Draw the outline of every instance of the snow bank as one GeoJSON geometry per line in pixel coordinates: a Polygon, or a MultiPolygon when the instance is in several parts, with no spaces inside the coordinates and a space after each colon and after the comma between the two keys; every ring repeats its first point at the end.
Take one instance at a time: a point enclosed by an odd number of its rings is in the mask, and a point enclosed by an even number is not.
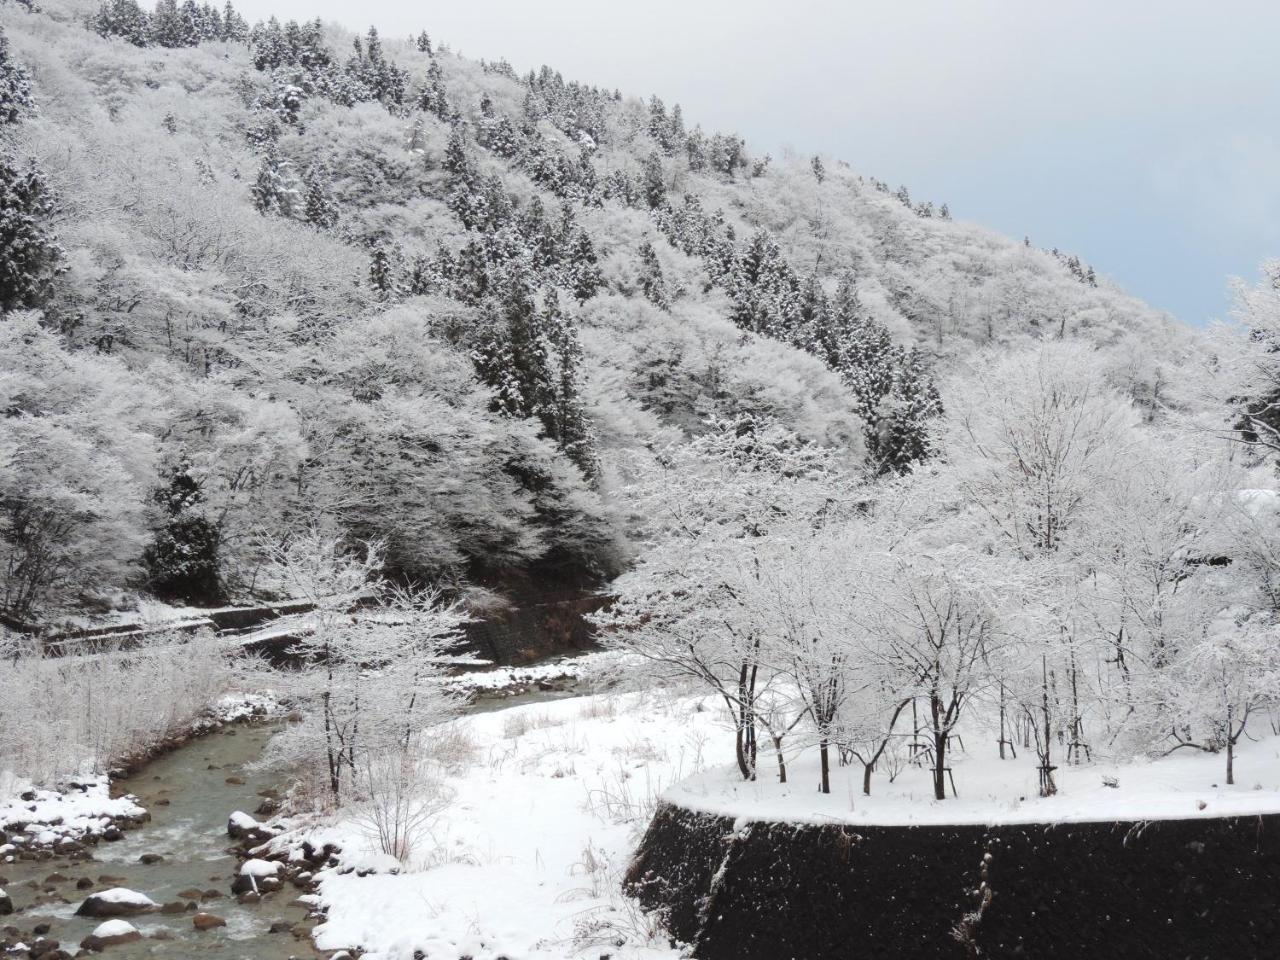
{"type": "MultiPolygon", "coordinates": [[[[147,814],[135,796],[111,797],[109,777],[101,775],[81,778],[67,783],[56,789],[36,789],[26,782],[14,780],[9,781],[10,797],[0,797],[0,830],[5,831],[14,847],[51,846],[65,842],[82,841],[99,836],[118,821],[138,820],[147,814]]],[[[14,857],[16,850],[7,854],[14,857]]]]}
{"type": "Polygon", "coordinates": [[[590,945],[618,960],[673,960],[679,956],[621,894],[621,876],[662,787],[698,769],[699,737],[689,738],[688,705],[626,695],[568,699],[466,716],[459,722],[476,746],[477,763],[448,780],[456,801],[431,830],[438,846],[424,838],[404,872],[390,874],[394,862],[379,854],[364,829],[352,822],[313,830],[311,844],[335,843],[342,848],[339,868],[318,872],[320,904],[327,910],[327,920],[316,929],[317,946],[324,951],[364,947],[366,960],[397,960],[421,950],[428,956],[469,956],[477,960],[502,958],[565,958],[590,945]]]}

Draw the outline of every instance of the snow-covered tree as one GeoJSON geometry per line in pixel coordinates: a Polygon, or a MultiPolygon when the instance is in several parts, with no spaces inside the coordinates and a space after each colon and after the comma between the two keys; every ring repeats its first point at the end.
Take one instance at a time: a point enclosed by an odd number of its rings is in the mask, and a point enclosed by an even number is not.
{"type": "Polygon", "coordinates": [[[9,49],[9,40],[0,28],[0,127],[18,123],[25,117],[35,112],[35,102],[30,91],[30,78],[23,66],[13,59],[9,49]]]}
{"type": "Polygon", "coordinates": [[[52,229],[52,220],[58,209],[55,197],[47,186],[43,173],[33,161],[25,163],[12,154],[0,154],[0,312],[41,307],[48,298],[54,278],[59,274],[65,253],[52,229]]]}
{"type": "Polygon", "coordinates": [[[378,544],[361,544],[359,554],[346,550],[338,538],[311,529],[274,552],[271,576],[288,595],[309,601],[314,609],[302,620],[299,652],[307,665],[295,681],[296,692],[309,706],[306,718],[272,741],[272,756],[320,768],[331,802],[337,805],[357,800],[373,764],[387,755],[402,760],[418,746],[418,740],[454,715],[457,704],[439,682],[448,655],[460,637],[459,628],[469,618],[455,605],[445,602],[438,592],[393,593],[380,581],[381,552],[378,544]],[[372,597],[380,601],[370,608],[361,605],[372,597]]]}

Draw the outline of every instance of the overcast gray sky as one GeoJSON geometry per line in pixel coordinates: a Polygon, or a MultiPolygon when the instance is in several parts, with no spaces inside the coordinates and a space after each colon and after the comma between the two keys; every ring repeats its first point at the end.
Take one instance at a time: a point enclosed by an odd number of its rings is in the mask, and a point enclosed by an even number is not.
{"type": "Polygon", "coordinates": [[[914,197],[948,202],[957,216],[1075,253],[1151,302],[1195,324],[1225,313],[1227,275],[1253,276],[1260,259],[1280,255],[1280,8],[1278,0],[945,0],[852,0],[848,2],[732,0],[499,0],[422,4],[393,0],[242,0],[246,16],[323,17],[361,30],[374,23],[385,36],[424,30],[467,56],[508,59],[520,71],[548,63],[572,79],[681,103],[687,121],[741,133],[756,152],[791,149],[848,160],[857,172],[908,185],[914,197]]]}

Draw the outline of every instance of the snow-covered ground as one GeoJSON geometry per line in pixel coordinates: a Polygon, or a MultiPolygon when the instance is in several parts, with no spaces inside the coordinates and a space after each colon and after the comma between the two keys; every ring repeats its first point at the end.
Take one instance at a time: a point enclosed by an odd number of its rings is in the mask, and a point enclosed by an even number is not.
{"type": "MultiPolygon", "coordinates": [[[[422,949],[429,956],[470,956],[477,960],[610,955],[614,958],[678,958],[657,926],[620,895],[621,875],[661,792],[680,779],[731,757],[731,741],[692,700],[675,700],[657,695],[629,694],[571,699],[467,716],[460,721],[475,745],[474,762],[451,779],[455,800],[417,852],[408,871],[396,874],[323,873],[319,892],[329,918],[317,930],[317,945],[323,949],[364,946],[369,960],[401,960],[422,949]]],[[[374,853],[364,831],[356,824],[342,823],[317,831],[312,842],[335,842],[343,848],[343,866],[390,868],[394,863],[374,853]]]]}
{"type": "MultiPolygon", "coordinates": [[[[497,693],[516,694],[544,686],[563,687],[581,685],[587,687],[603,685],[630,661],[626,655],[617,651],[594,651],[560,658],[527,666],[495,666],[489,669],[469,670],[448,678],[445,685],[458,692],[481,695],[491,695],[497,693]]],[[[482,664],[486,661],[468,661],[482,664]]]]}
{"type": "Polygon", "coordinates": [[[29,784],[0,772],[0,832],[8,836],[8,842],[0,844],[0,863],[11,862],[26,847],[55,847],[65,841],[79,841],[91,836],[99,835],[119,821],[141,817],[146,813],[133,796],[111,798],[109,778],[104,775],[79,778],[59,789],[36,789],[29,784]]]}
{"type": "Polygon", "coordinates": [[[871,797],[862,795],[862,765],[832,768],[832,793],[818,794],[819,770],[817,751],[805,751],[788,764],[789,784],[779,784],[766,756],[761,756],[759,781],[744,783],[735,769],[719,768],[685,780],[667,793],[667,799],[687,808],[759,820],[877,824],[986,824],[1174,819],[1280,813],[1280,738],[1259,733],[1260,740],[1241,745],[1235,761],[1235,786],[1225,785],[1225,756],[1184,750],[1156,760],[1140,757],[1121,763],[1112,761],[1075,765],[1063,763],[1054,773],[1058,794],[1048,798],[1038,797],[1038,776],[1033,751],[1020,750],[1017,759],[1000,760],[991,739],[968,738],[969,753],[958,752],[949,760],[955,784],[955,796],[948,779],[946,801],[933,800],[931,770],[905,764],[892,783],[882,771],[873,777],[871,797]]]}
{"type": "Polygon", "coordinates": [[[677,958],[655,925],[619,893],[621,875],[659,797],[735,817],[823,822],[911,823],[1142,819],[1280,812],[1280,739],[1269,735],[1242,746],[1237,759],[1237,786],[1223,787],[1224,756],[1181,752],[1159,760],[1060,768],[1058,797],[1037,799],[1034,758],[1021,750],[1017,760],[999,761],[990,739],[970,735],[967,754],[957,753],[952,764],[959,797],[933,801],[928,770],[906,765],[891,782],[883,771],[874,778],[872,798],[861,796],[861,766],[835,767],[833,793],[817,794],[817,752],[806,750],[789,759],[790,784],[777,784],[769,758],[761,755],[761,780],[745,785],[732,764],[732,737],[714,700],[637,693],[562,700],[467,716],[459,721],[475,745],[474,762],[450,777],[455,802],[422,840],[407,869],[376,853],[364,829],[352,822],[333,823],[309,834],[313,843],[333,842],[343,848],[340,871],[321,872],[319,898],[329,917],[315,932],[320,949],[364,947],[370,960],[407,960],[418,949],[430,956],[470,956],[478,960],[609,955],[614,958],[677,958]]]}

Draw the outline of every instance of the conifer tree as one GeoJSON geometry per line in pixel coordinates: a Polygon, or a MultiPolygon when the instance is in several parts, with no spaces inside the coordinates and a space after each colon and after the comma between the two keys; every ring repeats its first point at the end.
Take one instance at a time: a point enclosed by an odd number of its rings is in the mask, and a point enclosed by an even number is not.
{"type": "Polygon", "coordinates": [[[338,203],[331,197],[328,172],[322,165],[312,163],[306,170],[303,179],[303,208],[305,219],[310,223],[324,229],[332,227],[337,221],[339,214],[338,203]]]}
{"type": "Polygon", "coordinates": [[[281,158],[273,145],[262,161],[256,181],[251,190],[255,207],[263,214],[273,213],[286,218],[297,218],[303,213],[303,201],[292,162],[286,158],[281,158]]]}
{"type": "Polygon", "coordinates": [[[0,26],[0,127],[17,123],[35,112],[35,103],[30,91],[30,79],[25,69],[10,56],[8,39],[0,26]]]}
{"type": "Polygon", "coordinates": [[[248,25],[243,17],[234,7],[231,0],[227,0],[222,13],[222,40],[230,42],[247,42],[249,35],[248,25]]]}
{"type": "Polygon", "coordinates": [[[821,157],[815,154],[811,160],[811,167],[816,180],[820,184],[824,181],[826,176],[825,167],[821,157]]]}
{"type": "Polygon", "coordinates": [[[580,304],[594,296],[603,284],[603,275],[599,267],[594,247],[588,234],[584,230],[578,229],[569,252],[570,280],[574,295],[580,304]]]}
{"type": "Polygon", "coordinates": [[[425,30],[420,32],[416,38],[416,45],[418,50],[432,56],[432,45],[428,34],[425,30]]]}
{"type": "Polygon", "coordinates": [[[151,44],[168,48],[178,48],[197,45],[198,37],[192,15],[195,4],[188,0],[179,8],[175,0],[158,0],[149,20],[148,39],[151,44]]]}
{"type": "Polygon", "coordinates": [[[661,160],[656,152],[652,152],[645,160],[643,166],[643,184],[644,196],[650,208],[656,208],[660,206],[665,198],[666,188],[661,160]]]}
{"type": "Polygon", "coordinates": [[[641,244],[639,250],[640,272],[640,281],[643,294],[651,303],[663,310],[670,309],[662,267],[653,245],[646,239],[641,244]]]}
{"type": "Polygon", "coordinates": [[[118,36],[137,47],[146,47],[149,41],[149,17],[135,0],[105,0],[89,22],[90,27],[102,37],[118,36]]]}
{"type": "Polygon", "coordinates": [[[552,395],[550,404],[540,414],[548,435],[572,462],[577,465],[587,479],[594,482],[599,472],[594,445],[580,395],[580,380],[583,357],[581,345],[573,321],[561,312],[557,296],[553,288],[547,293],[542,325],[550,342],[549,358],[553,367],[551,378],[552,395]]]}
{"type": "Polygon", "coordinates": [[[374,250],[371,257],[369,273],[370,285],[382,299],[389,299],[395,291],[395,271],[391,256],[383,245],[378,245],[374,250]]]}
{"type": "Polygon", "coordinates": [[[224,601],[219,559],[220,533],[216,525],[202,512],[203,494],[198,483],[191,475],[189,462],[184,459],[166,471],[162,478],[164,482],[154,493],[153,499],[162,514],[162,523],[143,556],[151,588],[160,598],[210,606],[224,601]]]}
{"type": "Polygon", "coordinates": [[[48,189],[39,168],[33,163],[23,164],[14,155],[0,155],[0,313],[19,309],[40,307],[47,301],[54,278],[61,272],[60,263],[65,254],[50,226],[57,209],[55,198],[48,189]]]}

